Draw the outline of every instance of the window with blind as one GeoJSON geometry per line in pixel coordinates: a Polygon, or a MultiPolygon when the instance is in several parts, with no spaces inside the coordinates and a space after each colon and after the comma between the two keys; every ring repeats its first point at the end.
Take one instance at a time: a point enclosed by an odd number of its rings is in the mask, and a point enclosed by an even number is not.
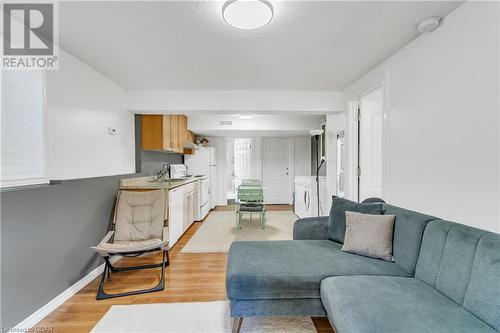
{"type": "Polygon", "coordinates": [[[9,187],[31,185],[48,183],[46,163],[46,144],[44,98],[44,71],[1,71],[1,157],[0,184],[2,188],[9,187]]]}

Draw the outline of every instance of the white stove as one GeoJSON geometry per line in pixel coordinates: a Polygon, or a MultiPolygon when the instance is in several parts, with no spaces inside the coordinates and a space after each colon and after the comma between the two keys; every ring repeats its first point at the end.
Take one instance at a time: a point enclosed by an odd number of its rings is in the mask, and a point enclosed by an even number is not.
{"type": "Polygon", "coordinates": [[[208,176],[200,176],[198,181],[199,185],[198,198],[199,208],[197,213],[196,220],[199,221],[203,220],[207,215],[210,209],[210,180],[208,176]]]}

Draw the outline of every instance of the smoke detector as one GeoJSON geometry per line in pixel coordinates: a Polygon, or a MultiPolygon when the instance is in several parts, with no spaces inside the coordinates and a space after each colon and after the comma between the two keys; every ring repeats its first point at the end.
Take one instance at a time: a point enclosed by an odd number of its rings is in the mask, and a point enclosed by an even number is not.
{"type": "Polygon", "coordinates": [[[418,24],[417,29],[417,30],[420,34],[425,33],[429,33],[433,31],[441,25],[442,19],[441,17],[437,16],[432,16],[434,17],[429,17],[423,20],[418,24]]]}

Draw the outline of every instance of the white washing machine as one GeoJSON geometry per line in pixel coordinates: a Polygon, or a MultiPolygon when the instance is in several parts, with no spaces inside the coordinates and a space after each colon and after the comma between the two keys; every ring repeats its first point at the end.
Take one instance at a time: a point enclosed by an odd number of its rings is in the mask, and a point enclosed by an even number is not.
{"type": "Polygon", "coordinates": [[[296,176],[294,181],[295,185],[294,194],[295,199],[294,202],[294,213],[300,218],[321,216],[325,216],[329,214],[329,205],[327,205],[327,199],[328,195],[326,177],[322,176],[319,177],[320,193],[320,200],[319,215],[318,213],[316,176],[296,176]]]}

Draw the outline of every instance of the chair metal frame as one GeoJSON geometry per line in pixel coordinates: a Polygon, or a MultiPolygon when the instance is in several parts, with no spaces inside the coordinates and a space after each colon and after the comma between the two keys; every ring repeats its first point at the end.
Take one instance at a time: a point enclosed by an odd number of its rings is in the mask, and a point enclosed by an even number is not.
{"type": "Polygon", "coordinates": [[[165,290],[165,267],[170,265],[169,251],[160,247],[149,250],[120,253],[107,253],[110,255],[104,257],[105,262],[105,266],[98,289],[96,297],[97,300],[107,299],[148,293],[165,290]],[[160,280],[158,284],[151,288],[137,290],[126,292],[110,294],[105,292],[104,287],[106,279],[109,283],[111,280],[111,273],[112,273],[155,268],[162,267],[160,280]],[[112,265],[110,260],[113,256],[128,257],[138,257],[150,253],[157,252],[159,251],[163,251],[162,262],[155,264],[149,264],[137,266],[117,267],[112,265]]]}

